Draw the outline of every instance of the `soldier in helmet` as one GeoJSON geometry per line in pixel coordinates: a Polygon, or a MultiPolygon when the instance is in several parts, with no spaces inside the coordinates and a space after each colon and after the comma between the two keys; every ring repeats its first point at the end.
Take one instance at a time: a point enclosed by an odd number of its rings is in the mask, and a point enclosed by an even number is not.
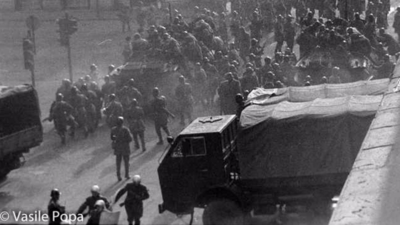
{"type": "Polygon", "coordinates": [[[93,91],[88,89],[87,85],[85,83],[81,88],[81,93],[86,97],[85,106],[86,111],[87,115],[87,121],[88,131],[92,134],[97,126],[98,126],[99,120],[97,112],[96,106],[98,99],[97,94],[93,91]]]}
{"type": "Polygon", "coordinates": [[[140,175],[135,175],[133,178],[133,182],[128,184],[117,192],[116,197],[114,203],[115,203],[119,200],[121,196],[127,193],[126,199],[125,199],[124,203],[120,204],[122,206],[124,205],[126,210],[128,222],[129,225],[133,225],[133,220],[135,223],[135,225],[140,225],[140,219],[143,215],[143,201],[149,198],[149,191],[145,186],[141,184],[141,179],[140,175]]]}
{"type": "Polygon", "coordinates": [[[275,40],[277,43],[275,50],[275,54],[277,52],[281,52],[281,49],[283,45],[284,39],[284,26],[283,17],[280,15],[279,14],[275,23],[274,28],[275,40]]]}
{"type": "Polygon", "coordinates": [[[115,94],[116,90],[116,86],[114,82],[112,82],[110,76],[108,75],[107,74],[104,78],[105,83],[102,86],[101,91],[103,98],[103,105],[106,106],[109,104],[109,97],[111,94],[115,94]]]}
{"type": "Polygon", "coordinates": [[[145,130],[144,119],[144,112],[142,108],[138,105],[138,101],[135,99],[133,99],[128,109],[124,112],[124,116],[127,120],[129,125],[129,128],[132,134],[136,149],[140,148],[139,144],[138,137],[139,136],[143,152],[146,151],[144,135],[145,130]]]}
{"type": "Polygon", "coordinates": [[[175,38],[171,37],[168,33],[164,33],[162,36],[162,45],[161,47],[164,58],[169,62],[170,62],[175,65],[180,64],[183,62],[183,57],[180,44],[179,43],[175,38]]]}
{"type": "Polygon", "coordinates": [[[116,157],[116,170],[118,181],[121,181],[120,168],[122,159],[123,159],[125,168],[125,178],[128,179],[130,178],[129,174],[129,170],[130,142],[133,140],[132,135],[128,128],[127,129],[124,125],[123,127],[124,118],[122,117],[118,117],[116,122],[116,126],[113,127],[111,131],[112,148],[114,149],[114,153],[116,157]]]}
{"type": "Polygon", "coordinates": [[[167,135],[168,136],[170,136],[170,132],[168,126],[168,118],[170,117],[175,118],[175,117],[172,113],[167,110],[166,105],[166,99],[164,96],[160,96],[159,88],[155,87],[152,92],[153,98],[154,98],[150,103],[151,109],[152,107],[153,116],[155,127],[156,132],[159,139],[157,145],[161,145],[164,143],[163,142],[161,130],[162,128],[167,135]]]}
{"type": "Polygon", "coordinates": [[[124,86],[117,94],[124,109],[128,108],[132,99],[136,99],[139,103],[142,103],[142,95],[136,87],[135,89],[135,81],[134,79],[130,79],[128,82],[127,86],[124,86]]]}
{"type": "Polygon", "coordinates": [[[73,110],[72,106],[63,100],[63,95],[59,92],[56,97],[56,101],[51,105],[49,120],[50,122],[54,120],[54,125],[56,130],[61,138],[62,145],[63,143],[64,145],[66,141],[66,137],[65,135],[67,131],[67,126],[71,126],[71,135],[75,134],[74,133],[75,127],[75,121],[72,115],[73,114],[73,110]]]}
{"type": "MultiPolygon", "coordinates": [[[[96,202],[101,199],[104,203],[105,208],[111,211],[112,210],[111,206],[109,202],[105,197],[100,194],[100,187],[97,185],[93,185],[90,191],[91,191],[91,196],[86,198],[79,208],[76,214],[77,216],[81,216],[92,215],[93,211],[96,210],[96,202]],[[87,214],[83,214],[83,212],[87,209],[88,209],[88,213],[87,214]]],[[[87,225],[91,225],[94,224],[94,220],[97,218],[89,218],[87,225]]]]}
{"type": "Polygon", "coordinates": [[[378,79],[389,78],[392,76],[395,66],[395,64],[394,63],[390,61],[390,56],[387,54],[383,57],[384,61],[380,66],[374,66],[373,64],[373,68],[377,70],[377,75],[373,77],[375,78],[373,79],[378,79]]]}
{"type": "MultiPolygon", "coordinates": [[[[288,16],[287,16],[285,24],[283,25],[284,35],[284,41],[286,42],[288,49],[289,47],[292,52],[293,50],[295,38],[296,33],[294,25],[292,22],[293,17],[290,15],[288,16]]],[[[278,50],[280,50],[279,48],[278,50]]]]}
{"type": "Polygon", "coordinates": [[[233,79],[233,74],[229,72],[225,74],[225,76],[226,80],[221,83],[218,89],[218,93],[220,97],[221,110],[221,114],[226,115],[231,114],[235,114],[236,112],[236,107],[235,96],[239,93],[241,93],[241,89],[239,81],[233,79]]]}
{"type": "Polygon", "coordinates": [[[106,116],[106,122],[110,128],[114,127],[116,124],[117,118],[123,115],[123,107],[121,103],[116,100],[116,98],[115,94],[111,94],[109,97],[109,100],[110,102],[104,110],[105,111],[103,111],[106,116]]]}
{"type": "MultiPolygon", "coordinates": [[[[148,49],[149,45],[149,43],[146,39],[142,38],[141,34],[137,33],[135,33],[133,37],[132,46],[132,54],[131,56],[133,59],[142,59],[148,49]]],[[[132,60],[134,61],[136,60],[132,60]]]]}
{"type": "Polygon", "coordinates": [[[51,198],[48,205],[47,210],[48,208],[49,224],[50,225],[59,225],[62,223],[61,216],[61,215],[65,213],[65,206],[60,205],[59,201],[61,193],[57,188],[52,189],[50,195],[51,198]]]}
{"type": "Polygon", "coordinates": [[[73,108],[73,115],[77,122],[79,127],[83,129],[85,137],[88,137],[87,116],[86,105],[88,100],[86,97],[79,92],[78,88],[74,87],[71,90],[71,99],[70,103],[73,108]]]}
{"type": "MultiPolygon", "coordinates": [[[[181,75],[179,78],[179,83],[175,90],[175,97],[177,98],[179,110],[178,111],[181,119],[180,124],[183,125],[185,124],[185,116],[189,120],[189,124],[192,120],[193,104],[192,88],[190,84],[186,82],[184,76],[181,75]]],[[[204,96],[204,91],[203,94],[204,96]]]]}
{"type": "Polygon", "coordinates": [[[258,41],[260,41],[262,37],[262,32],[263,20],[261,19],[258,11],[254,11],[252,15],[251,23],[250,26],[251,36],[252,40],[253,38],[257,40],[258,41]]]}
{"type": "Polygon", "coordinates": [[[68,79],[63,79],[62,82],[61,86],[57,89],[56,94],[61,93],[63,96],[64,101],[69,102],[70,98],[72,85],[70,80],[68,79]]]}

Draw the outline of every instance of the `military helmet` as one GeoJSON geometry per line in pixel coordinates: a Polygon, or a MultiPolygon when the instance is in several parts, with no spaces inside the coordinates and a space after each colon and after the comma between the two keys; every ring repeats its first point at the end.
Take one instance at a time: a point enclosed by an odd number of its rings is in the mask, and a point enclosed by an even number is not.
{"type": "Polygon", "coordinates": [[[235,102],[238,103],[239,103],[243,102],[244,98],[242,94],[238,93],[239,94],[236,94],[235,98],[235,102]]]}
{"type": "Polygon", "coordinates": [[[98,67],[94,64],[91,64],[90,67],[91,70],[96,70],[97,68],[98,67]]]}
{"type": "Polygon", "coordinates": [[[133,182],[139,184],[141,183],[141,176],[139,175],[134,175],[133,178],[133,182]]]}
{"type": "Polygon", "coordinates": [[[51,190],[50,196],[53,197],[58,197],[62,194],[61,193],[57,188],[55,188],[51,190]]]}
{"type": "Polygon", "coordinates": [[[118,126],[122,126],[124,121],[124,118],[120,116],[120,117],[117,118],[116,125],[118,126]]]}
{"type": "Polygon", "coordinates": [[[133,78],[129,80],[128,83],[129,86],[134,86],[135,84],[135,82],[133,78]]]}
{"type": "Polygon", "coordinates": [[[78,94],[78,88],[75,86],[74,85],[71,89],[71,94],[74,95],[78,94]]]}
{"type": "Polygon", "coordinates": [[[99,195],[100,191],[100,187],[97,185],[93,185],[91,188],[91,192],[94,193],[98,193],[99,195]]]}
{"type": "Polygon", "coordinates": [[[56,101],[62,101],[64,96],[63,95],[62,93],[58,93],[56,96],[56,101]]]}
{"type": "Polygon", "coordinates": [[[99,207],[104,208],[105,207],[105,203],[104,200],[100,200],[102,199],[98,200],[95,202],[95,208],[96,206],[99,207]]]}
{"type": "Polygon", "coordinates": [[[116,97],[115,94],[110,94],[109,97],[110,102],[111,101],[115,100],[116,97]]]}
{"type": "Polygon", "coordinates": [[[153,96],[155,97],[159,95],[159,91],[158,87],[154,87],[152,91],[153,96]]]}
{"type": "Polygon", "coordinates": [[[115,69],[115,66],[112,64],[111,63],[108,67],[108,71],[111,72],[115,69]]]}
{"type": "Polygon", "coordinates": [[[133,98],[131,103],[134,107],[138,105],[138,102],[136,98],[133,98]]]}

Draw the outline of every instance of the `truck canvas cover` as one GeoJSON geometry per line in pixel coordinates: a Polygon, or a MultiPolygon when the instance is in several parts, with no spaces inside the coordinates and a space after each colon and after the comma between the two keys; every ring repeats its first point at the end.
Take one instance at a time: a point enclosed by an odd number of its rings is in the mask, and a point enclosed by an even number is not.
{"type": "Polygon", "coordinates": [[[382,99],[382,95],[375,96],[348,96],[335,98],[319,99],[307,102],[291,102],[285,101],[271,105],[249,105],[242,113],[240,120],[241,131],[238,138],[241,179],[258,179],[309,176],[350,172],[356,156],[382,99]]]}
{"type": "Polygon", "coordinates": [[[248,103],[260,105],[276,104],[281,101],[298,102],[312,101],[318,98],[333,98],[346,96],[351,95],[382,95],[386,91],[389,84],[389,79],[377,79],[379,80],[364,81],[360,81],[351,83],[339,84],[325,84],[312,86],[302,87],[293,87],[274,89],[267,89],[259,88],[251,92],[248,97],[248,103]],[[270,98],[271,94],[276,95],[272,98],[270,98]]]}
{"type": "Polygon", "coordinates": [[[36,91],[29,85],[20,85],[14,87],[0,86],[0,137],[10,134],[35,126],[41,126],[39,105],[36,91]]]}

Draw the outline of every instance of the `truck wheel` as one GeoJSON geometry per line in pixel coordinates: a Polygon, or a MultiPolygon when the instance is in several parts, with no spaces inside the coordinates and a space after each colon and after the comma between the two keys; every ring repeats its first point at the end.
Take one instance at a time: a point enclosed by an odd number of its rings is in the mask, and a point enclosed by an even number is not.
{"type": "Polygon", "coordinates": [[[212,202],[207,205],[203,213],[203,224],[206,225],[244,225],[244,215],[240,207],[234,202],[230,200],[218,200],[212,202]]]}

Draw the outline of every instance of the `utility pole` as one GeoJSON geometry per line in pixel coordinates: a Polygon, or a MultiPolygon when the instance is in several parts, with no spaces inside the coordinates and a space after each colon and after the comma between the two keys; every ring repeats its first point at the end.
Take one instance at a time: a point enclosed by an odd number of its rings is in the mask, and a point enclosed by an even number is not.
{"type": "Polygon", "coordinates": [[[27,36],[29,37],[23,38],[23,49],[24,63],[24,67],[26,70],[30,70],[31,74],[32,84],[33,87],[35,87],[35,82],[34,63],[34,47],[31,37],[27,36]]]}
{"type": "Polygon", "coordinates": [[[73,73],[72,66],[71,53],[70,36],[78,30],[77,25],[77,20],[69,17],[68,13],[65,13],[65,18],[59,18],[57,21],[58,26],[59,24],[59,29],[60,30],[56,31],[60,33],[60,44],[65,47],[67,48],[68,65],[70,81],[73,82],[73,73]]]}

